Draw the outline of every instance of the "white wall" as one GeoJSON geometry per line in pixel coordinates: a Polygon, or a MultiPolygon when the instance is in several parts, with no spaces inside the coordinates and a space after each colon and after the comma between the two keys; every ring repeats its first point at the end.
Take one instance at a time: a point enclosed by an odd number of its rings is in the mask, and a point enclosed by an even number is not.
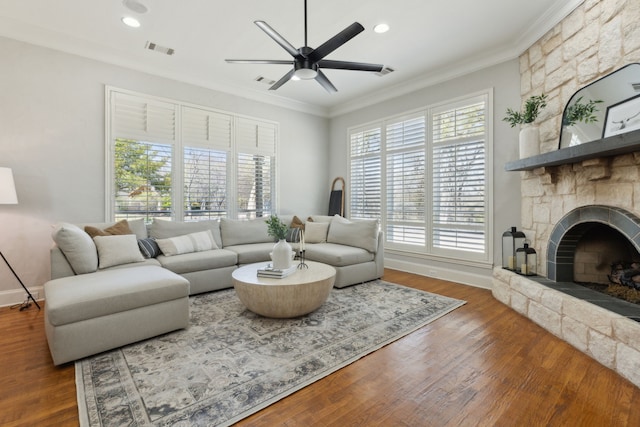
{"type": "MultiPolygon", "coordinates": [[[[0,37],[2,64],[0,68],[0,166],[13,168],[19,205],[0,205],[0,248],[28,287],[36,290],[50,278],[49,250],[53,243],[50,236],[52,225],[60,221],[73,222],[104,221],[105,156],[104,123],[104,86],[109,85],[152,95],[198,104],[232,112],[280,122],[280,143],[278,187],[280,212],[305,216],[314,213],[325,213],[328,206],[330,176],[326,167],[328,163],[328,119],[273,106],[230,95],[0,37]]],[[[23,295],[19,284],[0,260],[0,305],[21,301],[23,295]]]]}
{"type": "MultiPolygon", "coordinates": [[[[330,124],[330,153],[329,176],[348,176],[348,146],[347,131],[349,127],[362,124],[415,109],[449,100],[493,87],[494,124],[493,133],[494,137],[493,190],[494,198],[492,206],[494,217],[493,244],[493,257],[495,265],[501,265],[501,234],[511,226],[520,224],[520,186],[518,173],[504,171],[504,163],[518,158],[518,130],[510,128],[508,124],[502,121],[507,107],[520,108],[520,95],[519,60],[512,60],[479,71],[365,108],[333,118],[330,124]]],[[[490,287],[491,279],[491,267],[480,268],[467,265],[452,265],[450,261],[443,260],[409,257],[391,253],[385,253],[386,266],[485,287],[490,287]]]]}

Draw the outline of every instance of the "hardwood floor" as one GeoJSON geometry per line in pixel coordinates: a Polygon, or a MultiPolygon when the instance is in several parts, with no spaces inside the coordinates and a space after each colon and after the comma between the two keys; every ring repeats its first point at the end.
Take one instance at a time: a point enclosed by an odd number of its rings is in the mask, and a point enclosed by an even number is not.
{"type": "MultiPolygon", "coordinates": [[[[611,426],[640,426],[640,389],[500,303],[486,290],[386,269],[385,280],[464,300],[467,304],[438,320],[278,402],[240,422],[239,426],[611,426]]],[[[57,368],[52,365],[44,333],[43,312],[32,307],[28,312],[0,308],[0,426],[73,426],[78,424],[73,363],[57,368]]]]}

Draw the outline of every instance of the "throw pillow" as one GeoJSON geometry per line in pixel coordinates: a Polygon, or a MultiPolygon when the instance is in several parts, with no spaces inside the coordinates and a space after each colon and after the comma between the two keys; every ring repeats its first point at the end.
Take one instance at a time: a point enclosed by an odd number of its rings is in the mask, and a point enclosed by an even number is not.
{"type": "Polygon", "coordinates": [[[323,215],[313,215],[308,217],[307,221],[316,222],[324,222],[329,223],[333,220],[333,216],[323,215]]]}
{"type": "Polygon", "coordinates": [[[154,258],[158,256],[161,252],[161,251],[155,239],[153,238],[146,238],[144,239],[138,239],[138,244],[140,251],[145,258],[154,258]]]}
{"type": "Polygon", "coordinates": [[[91,238],[98,236],[121,235],[130,234],[134,234],[130,228],[127,220],[121,220],[113,225],[102,230],[96,227],[90,226],[85,226],[84,229],[86,233],[88,233],[91,238]]]}
{"type": "Polygon", "coordinates": [[[132,234],[124,235],[97,236],[93,239],[97,248],[99,263],[99,268],[102,269],[118,265],[144,261],[144,259],[138,248],[136,236],[132,234]]]}
{"type": "Polygon", "coordinates": [[[300,238],[300,234],[301,228],[291,226],[287,232],[285,239],[288,242],[298,242],[300,238]]]}
{"type": "Polygon", "coordinates": [[[305,243],[327,243],[327,234],[329,227],[330,223],[326,222],[307,222],[305,226],[305,243]]]}
{"type": "Polygon", "coordinates": [[[211,230],[204,231],[165,239],[157,239],[156,241],[164,256],[172,256],[182,254],[209,250],[218,249],[218,247],[215,242],[211,230]]]}
{"type": "Polygon", "coordinates": [[[75,274],[83,274],[97,271],[98,265],[98,258],[95,244],[86,232],[73,224],[65,223],[60,223],[54,229],[52,236],[53,240],[62,252],[69,263],[75,274]]]}
{"type": "Polygon", "coordinates": [[[291,228],[297,228],[305,230],[304,229],[305,225],[303,221],[298,218],[300,217],[294,216],[291,223],[291,228]]]}
{"type": "Polygon", "coordinates": [[[166,220],[154,219],[149,228],[149,237],[152,237],[156,239],[165,239],[175,237],[183,236],[187,234],[210,230],[212,233],[217,246],[222,248],[222,243],[220,231],[220,220],[207,220],[191,222],[186,222],[166,220]]]}
{"type": "Polygon", "coordinates": [[[364,249],[372,253],[376,252],[377,248],[379,224],[377,220],[356,220],[350,221],[336,214],[332,221],[328,231],[327,242],[352,246],[364,249]]]}

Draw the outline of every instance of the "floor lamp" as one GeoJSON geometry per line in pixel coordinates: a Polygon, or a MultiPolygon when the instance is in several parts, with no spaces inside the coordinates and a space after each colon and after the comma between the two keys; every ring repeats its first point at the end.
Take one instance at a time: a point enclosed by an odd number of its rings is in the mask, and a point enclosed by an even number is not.
{"type": "MultiPolygon", "coordinates": [[[[0,167],[0,204],[18,204],[17,195],[15,190],[15,186],[11,168],[0,167]]],[[[29,306],[29,299],[31,299],[40,311],[40,307],[39,305],[12,267],[0,250],[0,255],[13,274],[26,292],[28,296],[27,299],[20,309],[23,310],[29,306]]]]}

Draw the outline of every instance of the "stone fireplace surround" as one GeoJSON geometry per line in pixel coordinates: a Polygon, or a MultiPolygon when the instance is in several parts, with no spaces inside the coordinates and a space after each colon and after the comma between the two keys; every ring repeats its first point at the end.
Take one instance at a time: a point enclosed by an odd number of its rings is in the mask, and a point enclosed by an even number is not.
{"type": "MultiPolygon", "coordinates": [[[[538,282],[496,266],[493,276],[493,295],[499,300],[634,383],[640,387],[640,323],[547,285],[547,271],[548,246],[555,227],[568,213],[583,207],[598,205],[615,207],[640,216],[640,149],[619,153],[612,152],[600,156],[537,165],[519,174],[521,179],[521,227],[538,253],[538,282]]],[[[520,56],[521,100],[544,93],[549,95],[549,103],[539,119],[540,129],[540,152],[556,159],[563,109],[575,91],[614,70],[633,62],[640,62],[640,28],[637,23],[640,16],[640,3],[636,0],[590,0],[583,3],[520,56]]]]}

